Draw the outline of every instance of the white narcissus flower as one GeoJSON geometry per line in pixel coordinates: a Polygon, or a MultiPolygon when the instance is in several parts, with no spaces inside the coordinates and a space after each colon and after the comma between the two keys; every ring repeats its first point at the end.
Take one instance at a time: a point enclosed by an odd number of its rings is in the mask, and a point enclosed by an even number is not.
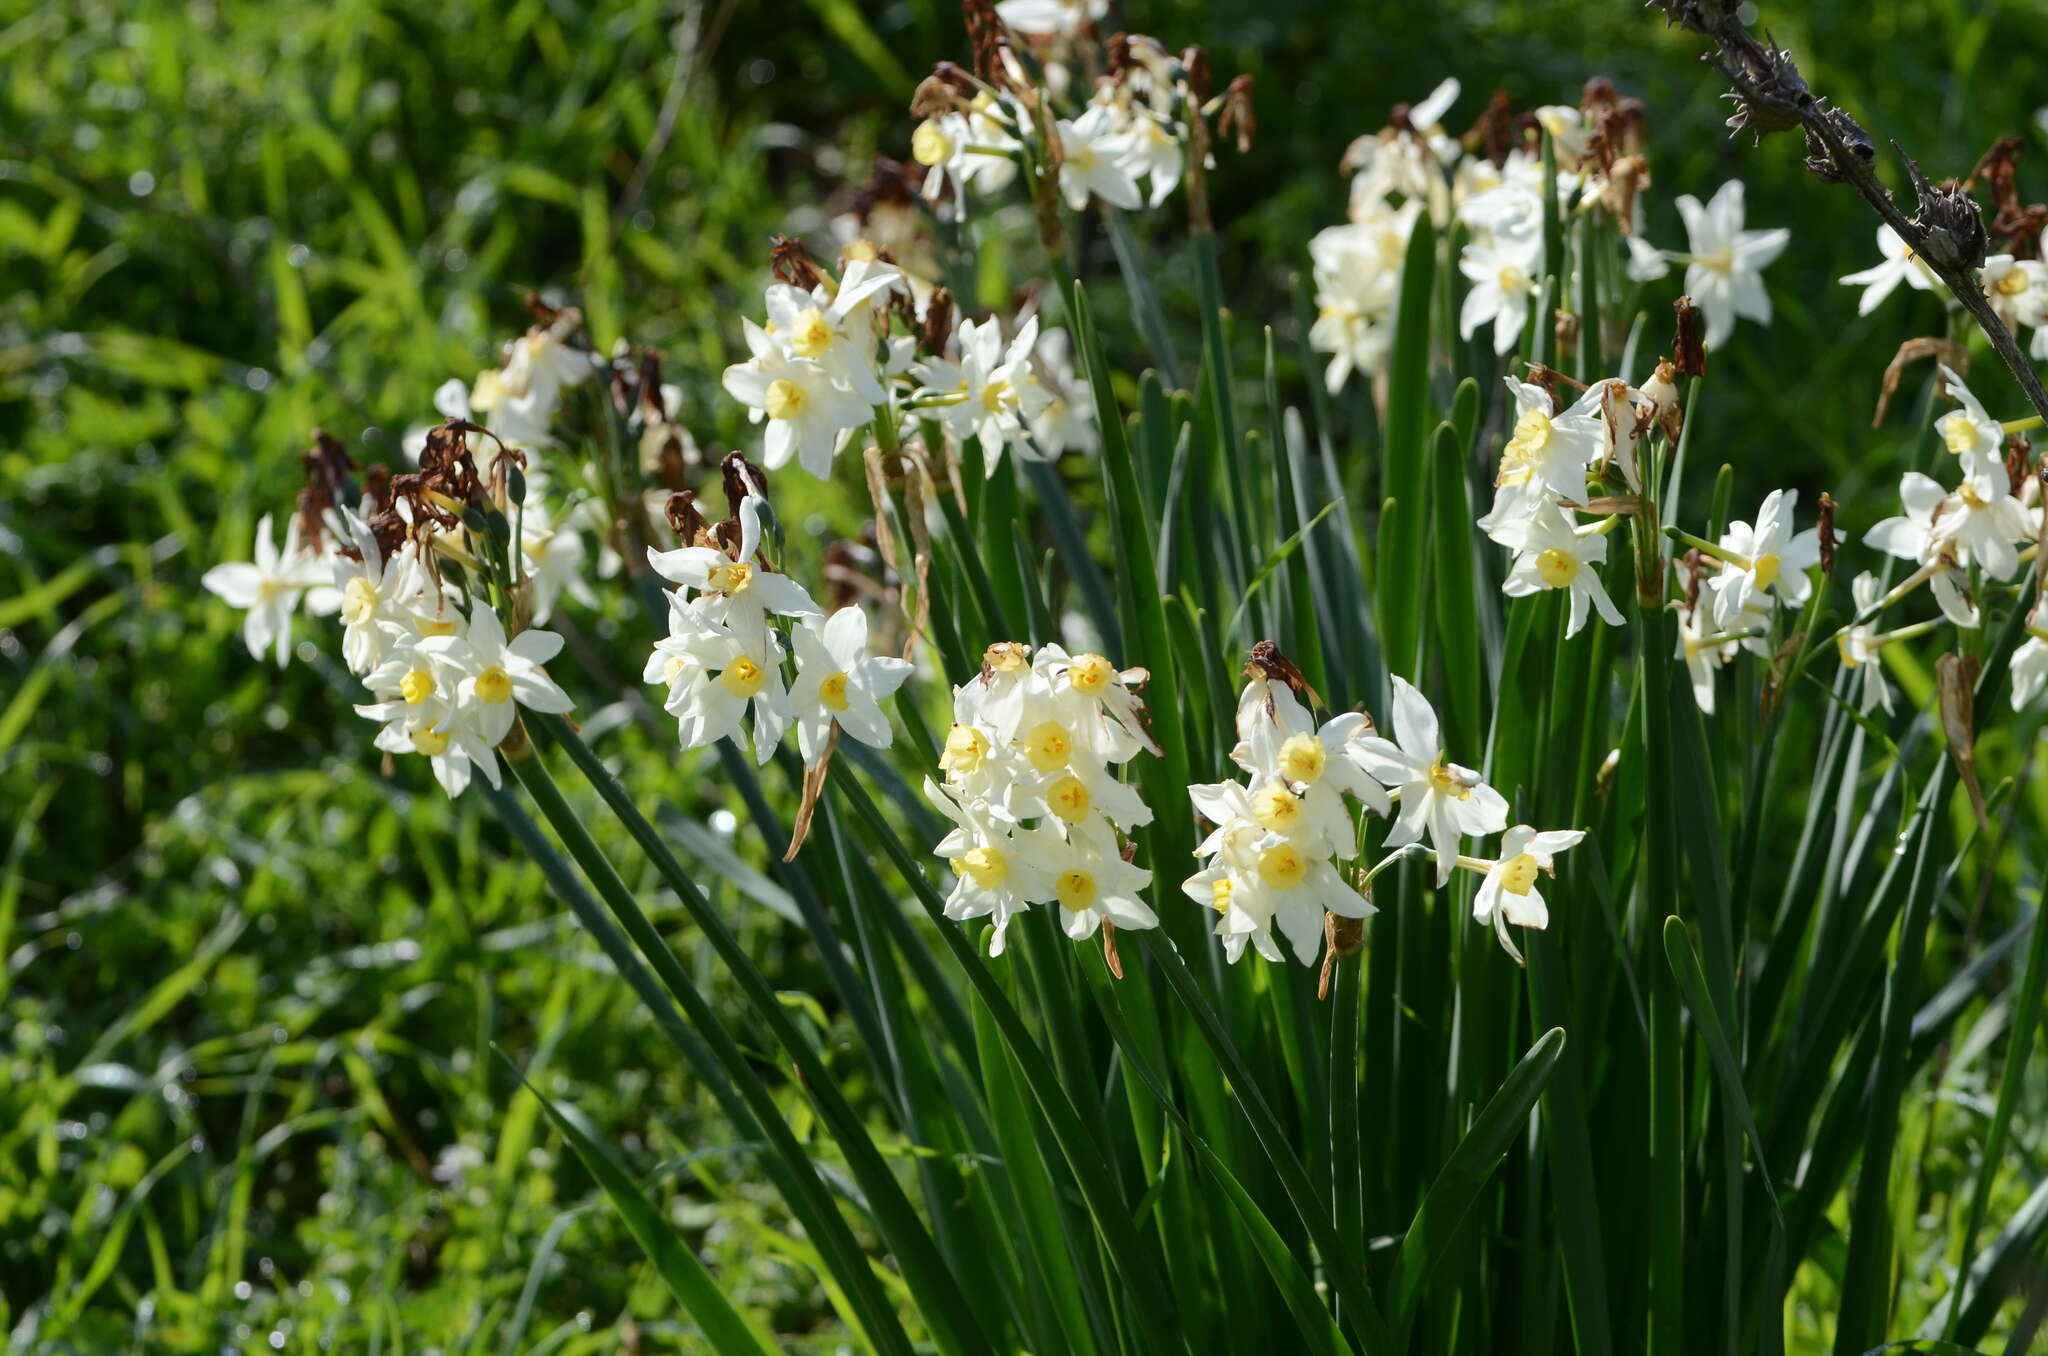
{"type": "Polygon", "coordinates": [[[2010,662],[2010,703],[2013,711],[2019,711],[2035,699],[2048,685],[2048,618],[2037,613],[2028,626],[2028,638],[2017,647],[2010,662]]]}
{"type": "Polygon", "coordinates": [[[1554,874],[1554,856],[1582,842],[1585,834],[1581,830],[1537,832],[1525,824],[1506,829],[1497,860],[1472,860],[1470,865],[1486,875],[1474,899],[1474,919],[1482,924],[1491,923],[1502,946],[1519,961],[1521,956],[1506,931],[1507,924],[1543,930],[1549,922],[1548,908],[1538,885],[1538,874],[1554,874]]]}
{"type": "Polygon", "coordinates": [[[1230,756],[1257,780],[1283,787],[1300,799],[1303,820],[1311,840],[1323,846],[1325,855],[1348,856],[1345,846],[1355,835],[1352,819],[1342,797],[1350,795],[1376,814],[1389,815],[1393,806],[1384,791],[1366,771],[1363,743],[1373,729],[1368,718],[1359,713],[1343,713],[1318,727],[1293,693],[1283,685],[1261,680],[1248,683],[1240,697],[1237,724],[1244,737],[1230,756]]]}
{"type": "Polygon", "coordinates": [[[1392,723],[1394,741],[1368,735],[1360,748],[1370,774],[1398,793],[1399,815],[1384,844],[1391,849],[1420,841],[1426,832],[1438,858],[1438,885],[1448,882],[1463,835],[1481,836],[1505,829],[1508,806],[1504,798],[1472,770],[1445,761],[1436,713],[1419,691],[1395,675],[1392,723]]]}
{"type": "Polygon", "coordinates": [[[940,422],[956,439],[979,438],[982,449],[985,475],[993,475],[1004,449],[1014,446],[1019,456],[1031,461],[1041,459],[1026,435],[1028,423],[1042,413],[1053,397],[1031,372],[1030,361],[1038,332],[1037,317],[1028,318],[1005,348],[998,320],[962,322],[954,336],[955,359],[932,358],[913,369],[923,384],[919,393],[940,422]]]}
{"type": "Polygon", "coordinates": [[[1771,319],[1771,304],[1759,271],[1775,260],[1789,242],[1789,231],[1783,228],[1762,231],[1744,230],[1744,190],[1740,181],[1730,180],[1704,205],[1688,194],[1675,199],[1689,235],[1685,287],[1706,318],[1705,347],[1718,349],[1733,331],[1738,316],[1767,326],[1771,319]]]}
{"type": "Polygon", "coordinates": [[[887,394],[875,371],[875,335],[867,301],[895,286],[900,274],[890,266],[860,259],[851,263],[835,294],[822,283],[808,292],[780,282],[767,287],[764,300],[768,321],[766,328],[792,357],[817,363],[831,379],[849,388],[870,408],[886,402],[887,394]]]}
{"type": "Polygon", "coordinates": [[[1865,288],[1858,304],[1858,315],[1868,315],[1890,295],[1902,281],[1912,290],[1931,291],[1937,288],[1938,280],[1929,268],[1888,224],[1877,227],[1876,241],[1882,260],[1872,267],[1841,277],[1840,283],[1865,288]]]}
{"type": "Polygon", "coordinates": [[[1042,865],[1046,859],[1041,839],[1051,837],[992,817],[968,800],[960,800],[927,778],[923,784],[926,797],[955,826],[932,851],[947,862],[957,877],[944,905],[945,916],[958,922],[988,916],[995,920],[989,955],[1000,956],[1005,948],[1007,927],[1014,916],[1027,910],[1034,901],[1051,897],[1051,883],[1042,865]]]}
{"type": "Polygon", "coordinates": [[[736,556],[714,547],[688,546],[668,551],[647,550],[648,563],[660,576],[700,594],[698,611],[705,620],[728,628],[750,641],[765,629],[768,616],[802,617],[822,612],[803,586],[786,575],[772,572],[756,559],[761,538],[762,500],[750,493],[740,503],[741,542],[736,556]]]}
{"type": "Polygon", "coordinates": [[[1904,514],[1880,521],[1865,534],[1866,544],[1889,555],[1915,563],[1928,574],[1928,582],[1944,615],[1955,625],[1968,629],[1979,626],[1980,617],[1966,590],[1965,561],[1953,536],[1937,528],[1937,516],[1944,516],[1951,497],[1939,483],[1919,472],[1908,472],[1902,477],[1900,495],[1904,514]]]}
{"type": "Polygon", "coordinates": [[[1805,572],[1820,562],[1818,531],[1815,527],[1794,534],[1792,524],[1798,496],[1796,490],[1773,490],[1764,500],[1753,524],[1740,520],[1730,523],[1719,544],[1728,557],[1707,584],[1713,596],[1716,625],[1731,630],[1746,612],[1781,602],[1796,608],[1807,600],[1812,585],[1805,572]]]}
{"type": "Polygon", "coordinates": [[[530,397],[540,408],[552,410],[562,389],[589,379],[595,371],[592,353],[574,348],[569,342],[578,319],[574,312],[566,311],[549,326],[536,325],[508,347],[507,360],[496,382],[502,395],[514,398],[530,397]]]}
{"type": "Polygon", "coordinates": [[[585,607],[596,607],[597,599],[585,577],[587,547],[583,536],[570,518],[558,523],[531,487],[518,521],[521,553],[531,592],[531,616],[535,625],[546,624],[564,592],[585,607]]]}
{"type": "MultiPolygon", "coordinates": [[[[1837,634],[1838,655],[1843,666],[1857,672],[1857,710],[1866,713],[1880,707],[1888,713],[1892,711],[1891,693],[1883,675],[1879,650],[1887,638],[1878,634],[1875,620],[1863,623],[1852,622],[1837,634]]],[[[1866,571],[1858,574],[1851,584],[1854,615],[1859,616],[1875,607],[1884,596],[1885,586],[1876,576],[1866,571]]]]}
{"type": "Polygon", "coordinates": [[[1062,928],[1070,939],[1079,940],[1094,936],[1105,920],[1120,928],[1149,928],[1157,925],[1157,917],[1139,896],[1151,880],[1151,872],[1123,860],[1113,837],[1105,830],[1083,828],[1069,833],[1065,838],[1041,833],[1037,847],[1043,872],[1050,878],[1051,899],[1059,908],[1062,928]]]}
{"type": "MultiPolygon", "coordinates": [[[[1157,756],[1162,753],[1144,725],[1141,702],[1132,689],[1143,685],[1150,676],[1142,667],[1119,671],[1105,656],[1089,653],[1071,656],[1059,645],[1048,644],[1040,648],[1033,661],[1034,671],[1042,678],[1055,703],[1069,713],[1070,722],[1100,736],[1100,747],[1112,748],[1127,741],[1157,756]]],[[[1110,761],[1124,761],[1131,753],[1119,758],[1111,754],[1110,761]]]]}
{"type": "Polygon", "coordinates": [[[1460,310],[1460,338],[1470,339],[1483,324],[1492,324],[1494,351],[1504,355],[1513,350],[1527,319],[1535,285],[1533,274],[1538,266],[1541,247],[1540,237],[1519,237],[1502,234],[1489,243],[1475,242],[1466,246],[1459,261],[1460,270],[1471,283],[1460,310]]]}
{"type": "Polygon", "coordinates": [[[741,634],[701,615],[696,607],[671,596],[670,636],[657,644],[642,676],[649,682],[666,681],[670,690],[663,708],[677,718],[681,747],[691,750],[737,734],[743,718],[752,710],[751,735],[757,762],[766,764],[790,721],[789,699],[782,680],[779,633],[765,626],[752,635],[741,634]]]}
{"type": "Polygon", "coordinates": [[[767,421],[763,459],[766,469],[775,470],[795,459],[808,471],[822,479],[827,478],[842,435],[870,421],[874,407],[858,393],[837,384],[830,371],[819,363],[790,355],[776,338],[749,319],[742,324],[751,358],[726,369],[721,380],[727,392],[751,410],[753,419],[767,421]]]}
{"type": "Polygon", "coordinates": [[[835,724],[853,738],[874,748],[888,748],[893,732],[879,703],[892,696],[910,674],[912,664],[899,658],[868,654],[868,619],[857,605],[843,607],[825,619],[809,618],[790,632],[799,673],[789,689],[800,751],[807,764],[814,764],[823,756],[835,724]]]}
{"type": "Polygon", "coordinates": [[[1497,492],[1492,511],[1477,524],[1490,538],[1511,549],[1518,549],[1527,523],[1542,508],[1560,501],[1577,504],[1586,498],[1587,470],[1604,453],[1608,435],[1598,415],[1606,398],[1602,384],[1596,383],[1565,411],[1554,414],[1550,394],[1538,385],[1505,379],[1518,407],[1515,422],[1503,450],[1496,478],[1497,492]]]}
{"type": "Polygon", "coordinates": [[[1084,211],[1092,195],[1112,206],[1127,210],[1139,209],[1144,200],[1126,163],[1130,153],[1129,134],[1121,127],[1115,110],[1095,103],[1073,120],[1060,119],[1056,125],[1061,147],[1060,189],[1070,209],[1084,211]]]}
{"type": "Polygon", "coordinates": [[[1092,393],[1078,377],[1070,359],[1070,343],[1065,329],[1043,330],[1034,349],[1035,367],[1030,370],[1027,378],[1045,392],[1045,399],[1039,405],[1037,414],[1029,418],[1030,440],[1039,454],[1048,459],[1056,459],[1070,450],[1090,455],[1099,447],[1092,393]]]}
{"type": "Polygon", "coordinates": [[[492,787],[502,785],[494,747],[483,739],[474,722],[457,718],[454,704],[463,674],[442,656],[422,649],[420,639],[403,633],[396,637],[381,663],[363,678],[376,702],[356,705],[356,713],[383,725],[373,743],[382,751],[394,754],[416,753],[428,758],[433,775],[450,797],[459,796],[468,785],[473,770],[481,770],[492,787]]]}
{"type": "Polygon", "coordinates": [[[2008,253],[1988,257],[1982,266],[1981,283],[1991,308],[2015,333],[2022,326],[2040,326],[2048,317],[2048,266],[2036,259],[2021,260],[2008,253]]]}
{"type": "Polygon", "coordinates": [[[1108,16],[1109,0],[999,0],[995,10],[1003,23],[1019,34],[1050,34],[1063,39],[1079,37],[1088,26],[1099,22],[1108,16]]]}
{"type": "Polygon", "coordinates": [[[329,570],[301,548],[297,517],[290,518],[281,551],[274,542],[269,514],[258,520],[251,561],[213,565],[202,577],[201,585],[231,606],[246,610],[241,632],[250,654],[260,660],[270,650],[281,668],[289,660],[291,619],[305,591],[327,583],[329,570]]]}
{"type": "Polygon", "coordinates": [[[1576,634],[1585,623],[1590,605],[1610,625],[1622,625],[1623,619],[1600,579],[1599,566],[1605,561],[1607,540],[1597,532],[1581,532],[1568,510],[1554,505],[1538,511],[1524,524],[1513,565],[1501,588],[1510,597],[1525,596],[1549,589],[1568,589],[1569,600],[1568,637],[1576,634]]]}
{"type": "Polygon", "coordinates": [[[1939,370],[1950,394],[1963,406],[1936,419],[1935,428],[1948,451],[1958,457],[1965,475],[1973,477],[1995,477],[2002,482],[2006,482],[2003,453],[2005,434],[2002,424],[1991,416],[1954,371],[1944,364],[1939,370]]]}
{"type": "Polygon", "coordinates": [[[1163,203],[1180,183],[1185,171],[1185,156],[1178,127],[1166,119],[1140,109],[1133,111],[1126,132],[1126,169],[1135,176],[1149,177],[1151,184],[1148,205],[1156,207],[1163,203]]]}
{"type": "Polygon", "coordinates": [[[1271,832],[1257,842],[1253,864],[1231,896],[1231,904],[1263,927],[1278,927],[1302,964],[1312,964],[1321,951],[1325,912],[1351,918],[1366,918],[1377,910],[1343,880],[1327,858],[1315,855],[1313,848],[1271,832]]]}
{"type": "Polygon", "coordinates": [[[1248,944],[1268,961],[1281,961],[1283,957],[1271,934],[1270,919],[1256,919],[1235,902],[1240,877],[1227,865],[1218,861],[1183,881],[1182,891],[1193,901],[1218,915],[1213,934],[1222,940],[1227,961],[1235,965],[1248,944]]]}
{"type": "Polygon", "coordinates": [[[352,674],[367,674],[381,663],[395,638],[414,634],[408,604],[425,586],[415,556],[405,548],[387,561],[368,527],[353,514],[346,514],[343,523],[359,559],[336,555],[333,565],[334,583],[341,595],[339,612],[343,625],[343,654],[352,674]]]}
{"type": "Polygon", "coordinates": [[[573,709],[573,701],[547,674],[543,666],[563,647],[560,635],[542,630],[528,630],[508,640],[496,612],[478,601],[464,634],[428,637],[417,642],[417,648],[442,660],[461,675],[455,698],[455,721],[469,724],[484,742],[495,747],[510,733],[518,705],[542,713],[564,713],[573,709]]]}

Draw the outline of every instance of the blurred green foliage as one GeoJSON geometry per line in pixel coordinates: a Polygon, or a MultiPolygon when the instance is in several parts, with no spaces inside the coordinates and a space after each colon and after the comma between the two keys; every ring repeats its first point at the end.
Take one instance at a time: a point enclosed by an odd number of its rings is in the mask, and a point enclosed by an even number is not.
{"type": "MultiPolygon", "coordinates": [[[[662,350],[706,447],[740,444],[745,426],[716,389],[775,232],[818,233],[834,198],[907,137],[909,86],[936,59],[964,54],[959,15],[941,0],[693,4],[675,0],[268,4],[258,0],[4,1],[0,17],[0,955],[0,1322],[30,1350],[615,1349],[626,1326],[651,1350],[684,1344],[635,1249],[492,1051],[498,1045],[663,1178],[714,1268],[797,1347],[824,1307],[776,1203],[527,864],[508,860],[474,804],[450,806],[416,770],[382,776],[344,675],[315,662],[278,671],[253,661],[196,580],[210,562],[244,556],[254,519],[285,502],[315,424],[387,459],[445,377],[474,370],[522,323],[527,288],[581,303],[600,345],[624,335],[662,350]]],[[[1734,346],[1713,375],[1745,396],[1712,404],[1705,462],[1734,461],[1745,501],[1769,482],[1833,488],[1853,531],[1887,512],[1898,436],[1868,429],[1881,366],[1899,342],[1942,324],[1938,303],[1918,293],[1861,320],[1835,277],[1873,261],[1872,222],[1853,195],[1807,178],[1793,140],[1735,146],[1695,44],[1626,0],[1333,7],[1316,0],[1123,5],[1126,26],[1209,48],[1218,75],[1255,74],[1260,137],[1250,155],[1222,154],[1215,201],[1242,338],[1286,313],[1308,234],[1343,214],[1343,146],[1452,73],[1465,82],[1457,126],[1498,86],[1519,103],[1568,102],[1594,73],[1647,100],[1653,132],[1652,238],[1676,244],[1670,194],[1745,178],[1753,226],[1791,225],[1794,243],[1769,278],[1780,319],[1734,346]]],[[[1812,81],[1939,175],[1964,173],[1996,135],[2041,147],[2042,5],[1927,2],[1768,7],[1763,17],[1812,81]]],[[[780,988],[822,991],[791,929],[728,883],[722,898],[780,988]]],[[[708,766],[635,789],[706,816],[725,793],[708,766]]],[[[794,999],[829,1053],[850,1040],[838,1015],[794,999]]],[[[1169,255],[1157,270],[1168,305],[1192,306],[1188,270],[1169,255]]]]}

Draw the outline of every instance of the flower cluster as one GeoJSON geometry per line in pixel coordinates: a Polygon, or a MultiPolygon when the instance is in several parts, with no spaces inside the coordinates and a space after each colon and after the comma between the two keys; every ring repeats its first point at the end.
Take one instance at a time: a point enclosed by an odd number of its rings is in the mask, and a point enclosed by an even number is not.
{"type": "Polygon", "coordinates": [[[1324,379],[1333,393],[1356,371],[1370,375],[1382,367],[1391,343],[1391,322],[1409,237],[1424,212],[1442,229],[1456,220],[1470,235],[1457,263],[1466,283],[1459,311],[1459,334],[1469,339],[1489,328],[1495,352],[1508,355],[1522,339],[1542,273],[1545,183],[1551,184],[1558,216],[1599,211],[1612,221],[1627,251],[1625,269],[1637,282],[1663,278],[1675,262],[1686,265],[1686,287],[1704,316],[1709,346],[1724,343],[1740,316],[1768,324],[1771,308],[1759,272],[1785,248],[1787,231],[1745,231],[1742,186],[1731,181],[1706,205],[1687,195],[1676,200],[1689,237],[1685,252],[1659,250],[1642,236],[1642,191],[1649,183],[1641,106],[1600,80],[1588,85],[1581,105],[1545,105],[1518,116],[1499,95],[1462,138],[1447,134],[1442,123],[1461,91],[1448,79],[1420,103],[1395,109],[1387,128],[1353,141],[1340,167],[1351,176],[1348,222],[1321,231],[1310,243],[1318,316],[1310,335],[1312,346],[1331,355],[1324,379]],[[1552,153],[1548,169],[1540,150],[1546,143],[1552,153]]]}
{"type": "Polygon", "coordinates": [[[1063,929],[1072,939],[1087,939],[1104,926],[1147,929],[1158,921],[1140,896],[1152,873],[1132,863],[1127,833],[1152,821],[1152,813],[1134,788],[1116,778],[1115,768],[1143,752],[1160,753],[1146,728],[1139,689],[1148,677],[1144,669],[1119,670],[1102,654],[1070,654],[1057,644],[1042,645],[1035,655],[1023,644],[1004,642],[988,646],[980,674],[954,691],[954,720],[939,761],[945,784],[925,780],[926,794],[954,827],[933,851],[949,863],[957,878],[945,906],[950,919],[993,918],[992,955],[1002,954],[1009,921],[1033,904],[1057,904],[1063,929]]]}
{"type": "Polygon", "coordinates": [[[826,615],[801,584],[770,567],[760,554],[766,500],[749,484],[736,507],[734,521],[698,532],[694,543],[669,551],[647,551],[653,570],[679,587],[668,592],[668,634],[654,643],[643,672],[644,682],[666,686],[665,709],[677,719],[681,746],[688,750],[738,736],[745,720],[757,760],[764,764],[791,728],[806,766],[821,767],[840,731],[873,748],[887,748],[893,733],[880,704],[894,694],[912,670],[907,660],[868,653],[868,621],[857,604],[826,615]],[[784,669],[794,659],[793,679],[784,669]]]}
{"type": "Polygon", "coordinates": [[[886,424],[888,444],[901,443],[922,419],[958,444],[977,438],[990,474],[1006,449],[1027,460],[1050,460],[1069,450],[1093,450],[1092,407],[1069,397],[1075,386],[1063,331],[1041,333],[1036,316],[1022,316],[1008,340],[997,318],[950,325],[950,303],[895,265],[882,260],[871,242],[854,241],[842,254],[837,278],[794,249],[783,258],[793,282],[772,282],[764,296],[765,323],[743,322],[748,359],[725,369],[723,388],[765,426],[762,464],[771,471],[794,461],[819,478],[829,478],[835,458],[860,430],[886,424]]]}
{"type": "Polygon", "coordinates": [[[1441,887],[1459,867],[1485,876],[1473,906],[1476,920],[1493,927],[1503,947],[1519,958],[1505,926],[1545,927],[1549,916],[1535,876],[1552,872],[1554,857],[1584,837],[1580,831],[1539,833],[1525,826],[1508,827],[1508,803],[1476,771],[1447,761],[1435,712],[1417,689],[1394,676],[1393,740],[1380,737],[1364,713],[1343,713],[1318,724],[1297,696],[1299,677],[1268,645],[1256,649],[1236,715],[1238,741],[1230,756],[1246,779],[1190,787],[1195,810],[1214,828],[1196,850],[1204,865],[1181,887],[1190,898],[1220,915],[1215,928],[1232,963],[1250,946],[1269,961],[1282,959],[1273,935],[1276,926],[1303,965],[1318,958],[1328,915],[1359,920],[1375,912],[1363,891],[1376,871],[1426,842],[1441,887]],[[1383,844],[1392,853],[1380,866],[1349,881],[1340,866],[1361,856],[1359,809],[1394,818],[1383,844]],[[1505,832],[1501,853],[1493,859],[1463,854],[1463,840],[1505,832]]]}
{"type": "Polygon", "coordinates": [[[1506,378],[1515,408],[1513,426],[1502,452],[1493,504],[1476,525],[1491,539],[1515,553],[1502,587],[1507,596],[1524,596],[1551,589],[1566,589],[1569,600],[1568,635],[1576,634],[1592,609],[1612,626],[1623,622],[1600,577],[1609,533],[1621,519],[1612,513],[1581,525],[1578,513],[1589,503],[1588,486],[1615,472],[1631,494],[1642,490],[1636,445],[1657,414],[1658,398],[1619,379],[1595,382],[1569,407],[1559,412],[1546,387],[1506,378]]]}
{"type": "MultiPolygon", "coordinates": [[[[2016,334],[2023,328],[2031,328],[2030,353],[2035,360],[2048,360],[2048,265],[2035,258],[2021,258],[2008,252],[1988,256],[1981,266],[1979,280],[1992,310],[2016,334]]],[[[1915,291],[1942,292],[1941,279],[1889,225],[1880,225],[1875,236],[1881,261],[1872,267],[1842,276],[1840,283],[1864,288],[1858,303],[1858,315],[1869,315],[1902,284],[1915,291]]]]}

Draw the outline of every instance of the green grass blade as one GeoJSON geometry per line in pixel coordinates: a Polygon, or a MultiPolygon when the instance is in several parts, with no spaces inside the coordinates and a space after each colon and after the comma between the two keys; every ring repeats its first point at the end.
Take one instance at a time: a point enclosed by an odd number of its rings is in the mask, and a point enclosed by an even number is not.
{"type": "MultiPolygon", "coordinates": [[[[767,1356],[778,1349],[774,1338],[760,1327],[759,1319],[735,1309],[710,1273],[650,1200],[588,1119],[572,1107],[557,1105],[521,1074],[521,1081],[595,1179],[672,1294],[695,1321],[704,1340],[721,1356],[767,1356]]],[[[505,1061],[518,1073],[508,1056],[505,1061]]]]}

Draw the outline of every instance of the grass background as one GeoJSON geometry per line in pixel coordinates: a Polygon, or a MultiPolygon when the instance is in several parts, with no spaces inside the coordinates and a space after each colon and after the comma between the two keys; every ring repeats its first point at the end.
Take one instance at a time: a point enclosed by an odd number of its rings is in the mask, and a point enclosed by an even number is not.
{"type": "MultiPolygon", "coordinates": [[[[674,1349],[667,1304],[632,1244],[490,1049],[497,1043],[661,1177],[716,1272],[802,1349],[831,1349],[800,1241],[703,1097],[678,1076],[633,1002],[475,805],[450,806],[415,768],[383,779],[345,675],[321,661],[280,672],[253,662],[196,579],[212,561],[243,556],[255,517],[286,504],[314,424],[389,458],[440,380],[485,364],[535,286],[581,301],[596,333],[661,347],[704,446],[747,445],[716,381],[756,300],[770,234],[819,232],[832,200],[908,137],[908,88],[934,60],[964,53],[959,15],[943,2],[634,3],[50,3],[0,2],[0,1034],[0,1324],[31,1350],[549,1350],[674,1349]],[[685,71],[677,118],[637,205],[615,210],[685,71]]],[[[1310,0],[1125,4],[1123,26],[1209,47],[1216,72],[1258,77],[1259,145],[1223,155],[1215,199],[1241,341],[1285,314],[1308,233],[1342,216],[1342,148],[1449,73],[1465,81],[1457,126],[1498,86],[1520,103],[1569,102],[1594,73],[1647,100],[1653,134],[1652,238],[1677,244],[1670,195],[1743,175],[1754,226],[1790,225],[1794,243],[1768,276],[1780,320],[1764,334],[1745,326],[1712,377],[1744,395],[1709,403],[1711,462],[1733,461],[1742,502],[1779,483],[1834,490],[1852,530],[1887,514],[1903,431],[1868,428],[1879,372],[1898,342],[1941,325],[1937,302],[1915,293],[1860,321],[1837,276],[1873,261],[1872,222],[1853,196],[1805,177],[1794,141],[1732,147],[1695,45],[1628,1],[1374,6],[1343,15],[1310,0]]],[[[1996,135],[2023,135],[2042,154],[2043,7],[1954,3],[1764,7],[1762,18],[1820,88],[1940,174],[1963,173],[1996,135]]],[[[801,997],[827,988],[761,877],[735,869],[716,896],[858,1097],[865,1063],[841,1016],[801,997]]],[[[711,818],[725,795],[708,756],[672,761],[661,740],[631,767],[644,797],[711,818]]],[[[594,649],[636,653],[645,629],[620,601],[578,622],[594,649]]],[[[1035,267],[994,250],[982,265],[986,301],[1035,267]]],[[[1167,304],[1192,308],[1173,241],[1161,233],[1167,304]]],[[[1110,343],[1139,361],[1111,297],[1110,343]]],[[[2030,198],[2048,191],[2038,158],[2021,167],[2030,198]]],[[[716,992],[716,968],[686,945],[685,958],[716,992]]]]}

